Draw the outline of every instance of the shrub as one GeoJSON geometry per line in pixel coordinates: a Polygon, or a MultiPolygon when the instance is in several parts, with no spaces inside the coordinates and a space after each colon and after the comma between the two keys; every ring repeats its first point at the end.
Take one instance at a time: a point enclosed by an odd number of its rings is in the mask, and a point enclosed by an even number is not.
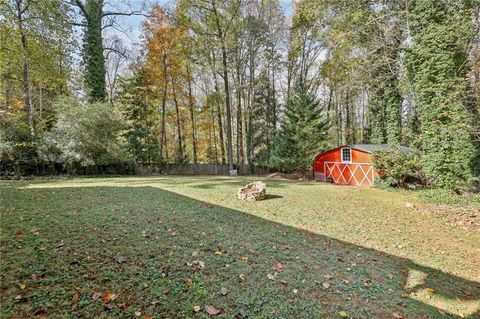
{"type": "Polygon", "coordinates": [[[414,151],[408,151],[398,148],[389,148],[387,149],[378,149],[373,151],[372,158],[373,166],[380,176],[376,180],[376,185],[406,188],[415,188],[428,184],[421,163],[421,159],[419,153],[414,151]]]}
{"type": "Polygon", "coordinates": [[[0,112],[0,176],[3,178],[9,178],[35,174],[36,172],[38,160],[35,146],[35,141],[32,140],[27,122],[27,117],[22,103],[13,103],[0,112]]]}
{"type": "Polygon", "coordinates": [[[45,133],[39,146],[38,151],[43,161],[61,163],[68,171],[72,170],[77,171],[82,167],[88,167],[97,166],[101,167],[120,166],[125,165],[124,154],[122,148],[121,133],[125,126],[121,113],[112,105],[104,103],[98,103],[82,105],[72,98],[62,98],[54,104],[57,114],[57,121],[51,130],[45,133]]]}

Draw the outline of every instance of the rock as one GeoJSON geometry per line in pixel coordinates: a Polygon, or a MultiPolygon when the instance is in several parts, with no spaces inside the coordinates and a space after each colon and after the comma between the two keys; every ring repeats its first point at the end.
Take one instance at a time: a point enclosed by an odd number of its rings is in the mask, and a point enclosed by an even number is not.
{"type": "Polygon", "coordinates": [[[244,187],[240,188],[237,194],[237,198],[247,201],[257,201],[266,199],[266,184],[260,181],[257,181],[252,183],[248,184],[244,187]]]}

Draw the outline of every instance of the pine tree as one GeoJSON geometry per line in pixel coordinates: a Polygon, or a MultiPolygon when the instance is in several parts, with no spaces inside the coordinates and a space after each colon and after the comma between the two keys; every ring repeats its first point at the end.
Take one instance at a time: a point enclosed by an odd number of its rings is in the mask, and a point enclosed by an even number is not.
{"type": "Polygon", "coordinates": [[[276,168],[279,168],[285,171],[303,171],[305,174],[315,155],[329,147],[329,138],[328,134],[329,124],[323,113],[323,108],[319,106],[319,101],[302,84],[297,84],[294,88],[293,93],[286,105],[284,117],[279,131],[275,139],[274,148],[271,160],[271,165],[276,168]]]}

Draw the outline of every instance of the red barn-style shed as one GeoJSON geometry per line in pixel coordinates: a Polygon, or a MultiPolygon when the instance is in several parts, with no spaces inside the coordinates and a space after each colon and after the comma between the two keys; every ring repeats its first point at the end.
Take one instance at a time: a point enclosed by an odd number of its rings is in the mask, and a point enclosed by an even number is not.
{"type": "MultiPolygon", "coordinates": [[[[378,174],[374,170],[371,157],[373,149],[385,149],[389,146],[385,144],[354,144],[352,145],[346,145],[338,147],[317,155],[314,160],[313,167],[313,171],[315,180],[325,182],[330,181],[336,184],[359,186],[372,186],[375,178],[378,174]]],[[[400,147],[400,151],[408,152],[412,150],[407,147],[400,147]]]]}

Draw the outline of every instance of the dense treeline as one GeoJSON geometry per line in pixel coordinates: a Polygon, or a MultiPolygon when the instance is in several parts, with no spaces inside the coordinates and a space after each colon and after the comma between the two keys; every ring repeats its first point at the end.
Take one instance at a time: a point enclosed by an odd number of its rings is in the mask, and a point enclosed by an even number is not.
{"type": "Polygon", "coordinates": [[[277,0],[179,0],[173,8],[153,7],[132,9],[127,5],[112,9],[102,0],[41,1],[7,0],[1,7],[0,39],[2,139],[2,170],[12,170],[17,174],[34,173],[42,165],[67,169],[99,165],[125,167],[132,163],[215,163],[260,165],[276,170],[307,170],[314,154],[334,145],[357,143],[383,143],[412,146],[420,151],[420,165],[432,185],[454,189],[472,185],[480,169],[480,4],[473,0],[438,1],[428,0],[387,1],[327,0],[303,0],[286,9],[277,0]],[[118,24],[118,16],[144,15],[142,49],[130,53],[118,38],[108,36],[107,29],[118,24]],[[80,68],[71,62],[81,51],[82,61],[80,68]],[[84,34],[79,45],[74,42],[75,31],[84,34]]]}

